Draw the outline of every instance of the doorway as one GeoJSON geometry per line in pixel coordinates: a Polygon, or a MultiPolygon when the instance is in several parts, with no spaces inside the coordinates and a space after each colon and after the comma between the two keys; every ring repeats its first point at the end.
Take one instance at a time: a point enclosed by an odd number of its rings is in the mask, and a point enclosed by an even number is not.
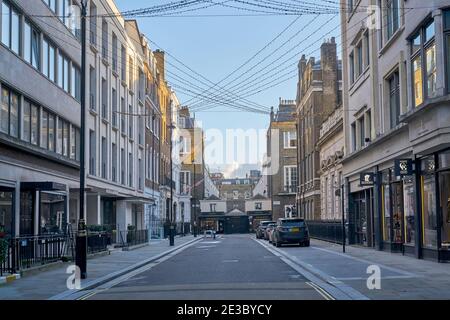
{"type": "Polygon", "coordinates": [[[441,232],[441,248],[444,250],[450,250],[450,171],[446,171],[439,174],[440,190],[440,209],[442,225],[441,232]]]}

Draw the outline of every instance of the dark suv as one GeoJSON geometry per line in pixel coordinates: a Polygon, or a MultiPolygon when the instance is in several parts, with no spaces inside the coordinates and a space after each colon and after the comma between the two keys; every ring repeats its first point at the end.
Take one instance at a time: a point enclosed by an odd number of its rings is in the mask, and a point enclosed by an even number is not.
{"type": "Polygon", "coordinates": [[[268,225],[276,222],[270,221],[262,221],[259,225],[256,231],[256,238],[259,239],[263,239],[264,237],[264,232],[268,225]]]}
{"type": "Polygon", "coordinates": [[[274,232],[273,239],[273,244],[278,247],[284,244],[292,244],[296,243],[302,246],[310,247],[310,241],[308,228],[304,219],[296,218],[282,218],[278,220],[277,227],[274,232]]]}

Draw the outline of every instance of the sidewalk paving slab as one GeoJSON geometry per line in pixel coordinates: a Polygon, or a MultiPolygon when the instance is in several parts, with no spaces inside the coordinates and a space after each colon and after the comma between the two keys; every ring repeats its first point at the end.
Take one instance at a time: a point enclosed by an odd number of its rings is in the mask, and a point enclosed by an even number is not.
{"type": "MultiPolygon", "coordinates": [[[[201,239],[200,237],[187,236],[176,238],[174,247],[170,247],[167,239],[156,241],[152,241],[149,245],[132,251],[112,250],[110,255],[101,256],[87,260],[87,270],[88,278],[81,281],[82,288],[97,283],[101,280],[111,279],[111,277],[121,275],[122,272],[162,256],[194,241],[201,239]]],[[[72,261],[67,263],[62,263],[59,267],[36,274],[26,276],[7,285],[0,286],[0,300],[42,300],[51,298],[68,292],[66,282],[70,274],[66,273],[67,267],[74,264],[72,261]]]]}

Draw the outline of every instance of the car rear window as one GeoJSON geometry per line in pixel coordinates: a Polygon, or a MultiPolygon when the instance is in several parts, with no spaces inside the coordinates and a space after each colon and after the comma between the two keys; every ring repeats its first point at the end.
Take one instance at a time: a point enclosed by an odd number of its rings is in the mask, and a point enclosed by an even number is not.
{"type": "Polygon", "coordinates": [[[284,226],[293,226],[304,227],[305,225],[305,224],[304,220],[286,220],[281,222],[281,224],[284,226]]]}

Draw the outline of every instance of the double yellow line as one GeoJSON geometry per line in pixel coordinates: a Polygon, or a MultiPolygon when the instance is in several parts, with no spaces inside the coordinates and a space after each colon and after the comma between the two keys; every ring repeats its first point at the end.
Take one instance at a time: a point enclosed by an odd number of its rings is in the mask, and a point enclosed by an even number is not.
{"type": "Polygon", "coordinates": [[[321,295],[327,300],[337,300],[332,296],[326,291],[322,288],[316,284],[312,282],[306,282],[306,284],[307,284],[313,288],[321,295]]]}

